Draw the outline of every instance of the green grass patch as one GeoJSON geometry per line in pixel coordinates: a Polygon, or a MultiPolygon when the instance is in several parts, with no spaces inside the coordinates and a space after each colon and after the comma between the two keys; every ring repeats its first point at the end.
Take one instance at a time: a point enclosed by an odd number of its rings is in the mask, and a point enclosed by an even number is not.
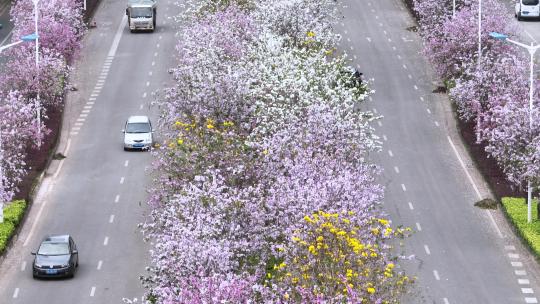
{"type": "Polygon", "coordinates": [[[13,202],[8,205],[4,205],[4,222],[0,224],[0,253],[4,252],[7,245],[14,233],[23,216],[27,206],[26,202],[22,200],[18,200],[13,202]]]}
{"type": "Polygon", "coordinates": [[[532,216],[533,220],[531,224],[527,223],[527,206],[525,198],[514,198],[504,197],[502,200],[502,205],[511,221],[520,235],[533,251],[539,259],[540,257],[540,221],[538,220],[537,207],[537,200],[533,201],[532,212],[532,216]]]}

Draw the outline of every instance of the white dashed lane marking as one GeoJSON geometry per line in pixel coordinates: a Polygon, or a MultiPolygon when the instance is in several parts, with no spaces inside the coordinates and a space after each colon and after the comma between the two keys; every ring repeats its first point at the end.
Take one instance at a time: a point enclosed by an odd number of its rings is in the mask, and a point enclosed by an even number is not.
{"type": "Polygon", "coordinates": [[[433,274],[436,280],[440,280],[440,278],[437,270],[433,270],[433,274]]]}
{"type": "Polygon", "coordinates": [[[525,294],[533,294],[534,292],[532,288],[521,288],[522,293],[525,294]]]}
{"type": "Polygon", "coordinates": [[[427,255],[430,255],[431,253],[429,248],[428,245],[424,245],[424,248],[427,255]]]}
{"type": "Polygon", "coordinates": [[[110,238],[106,237],[104,239],[103,245],[106,246],[107,246],[109,239],[110,238]]]}
{"type": "Polygon", "coordinates": [[[523,285],[529,285],[530,283],[528,279],[518,279],[518,284],[523,285]]]}
{"type": "Polygon", "coordinates": [[[21,266],[21,271],[25,271],[26,267],[26,263],[27,265],[26,261],[23,261],[22,265],[21,266]]]}
{"type": "Polygon", "coordinates": [[[511,262],[511,265],[514,267],[523,267],[523,263],[518,261],[513,261],[515,262],[511,262]]]}
{"type": "Polygon", "coordinates": [[[408,203],[410,210],[414,210],[413,204],[410,202],[408,202],[408,203]]]}
{"type": "Polygon", "coordinates": [[[418,231],[422,231],[422,229],[420,223],[417,222],[416,225],[418,231]]]}
{"type": "Polygon", "coordinates": [[[510,253],[508,255],[509,258],[514,259],[519,259],[519,255],[520,254],[510,253]]]}
{"type": "Polygon", "coordinates": [[[515,271],[515,275],[520,276],[526,276],[527,274],[525,270],[515,270],[514,273],[515,271]]]}
{"type": "Polygon", "coordinates": [[[396,173],[400,173],[399,168],[396,166],[394,166],[394,170],[396,173]]]}
{"type": "Polygon", "coordinates": [[[525,299],[525,303],[538,303],[538,302],[537,298],[526,297],[525,299]]]}
{"type": "Polygon", "coordinates": [[[114,200],[115,203],[118,203],[120,198],[120,195],[116,195],[115,199],[114,200]]]}
{"type": "Polygon", "coordinates": [[[439,127],[439,123],[436,121],[433,123],[438,127],[439,127]]]}
{"type": "Polygon", "coordinates": [[[109,219],[109,223],[113,223],[114,221],[115,215],[113,215],[115,214],[111,215],[109,219]]]}
{"type": "Polygon", "coordinates": [[[91,289],[90,293],[90,297],[94,297],[96,289],[96,288],[94,285],[91,289]]]}
{"type": "Polygon", "coordinates": [[[407,190],[405,185],[403,184],[401,184],[401,187],[403,191],[406,191],[407,190]]]}
{"type": "Polygon", "coordinates": [[[97,270],[101,270],[103,262],[102,261],[101,259],[98,263],[97,268],[97,270]]]}
{"type": "Polygon", "coordinates": [[[13,294],[13,298],[17,298],[19,293],[19,288],[16,288],[13,294]]]}
{"type": "Polygon", "coordinates": [[[387,137],[388,136],[384,135],[382,136],[384,141],[387,141],[387,137]]]}
{"type": "Polygon", "coordinates": [[[123,184],[125,180],[125,178],[123,177],[121,177],[120,182],[120,184],[123,184]]]}
{"type": "Polygon", "coordinates": [[[126,167],[128,167],[129,164],[129,160],[125,160],[124,165],[126,167]]]}

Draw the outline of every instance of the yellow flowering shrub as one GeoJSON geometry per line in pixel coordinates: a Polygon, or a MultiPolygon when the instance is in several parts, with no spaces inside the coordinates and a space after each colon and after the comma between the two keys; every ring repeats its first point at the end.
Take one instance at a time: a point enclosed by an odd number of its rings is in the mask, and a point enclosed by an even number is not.
{"type": "Polygon", "coordinates": [[[307,297],[311,299],[318,298],[327,301],[349,301],[353,300],[358,303],[371,303],[377,299],[382,299],[384,303],[398,303],[399,295],[405,291],[405,286],[412,283],[411,279],[400,272],[396,271],[396,264],[389,256],[388,247],[384,244],[392,238],[405,236],[410,229],[392,229],[388,220],[373,218],[360,225],[355,223],[353,213],[329,213],[321,211],[303,217],[302,229],[297,230],[291,238],[291,242],[281,249],[285,257],[282,263],[274,265],[273,281],[282,286],[289,286],[291,291],[287,294],[295,301],[305,301],[307,297]]]}

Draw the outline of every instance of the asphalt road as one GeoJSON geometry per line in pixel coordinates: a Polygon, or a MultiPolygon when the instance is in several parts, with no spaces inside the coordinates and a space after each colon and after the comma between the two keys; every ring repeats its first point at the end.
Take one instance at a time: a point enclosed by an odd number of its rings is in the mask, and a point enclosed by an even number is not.
{"type": "Polygon", "coordinates": [[[174,63],[175,29],[169,17],[180,9],[170,1],[160,1],[158,9],[158,29],[153,33],[129,33],[124,15],[125,1],[103,0],[95,16],[97,28],[90,30],[84,41],[84,48],[72,81],[78,90],[69,94],[66,107],[61,141],[57,150],[68,158],[53,161],[44,179],[36,200],[22,230],[6,258],[0,264],[0,303],[79,303],[121,303],[122,298],[141,297],[144,292],[139,279],[148,264],[148,247],[136,226],[144,220],[146,191],[151,178],[146,170],[151,161],[151,154],[143,152],[124,152],[122,146],[123,124],[129,115],[148,115],[156,121],[157,110],[149,107],[154,92],[169,83],[171,76],[166,72],[174,63]],[[70,233],[79,247],[80,267],[74,279],[58,280],[34,280],[31,273],[32,257],[29,252],[36,250],[44,234],[70,233]]]}
{"type": "Polygon", "coordinates": [[[1,23],[2,27],[0,30],[0,46],[2,46],[9,43],[10,41],[12,28],[13,28],[12,24],[10,21],[10,17],[9,13],[11,6],[11,2],[8,0],[4,0],[0,1],[0,25],[1,23]]]}
{"type": "Polygon", "coordinates": [[[539,281],[538,266],[516,238],[499,210],[489,211],[473,207],[475,202],[490,195],[489,191],[468,156],[457,133],[449,101],[445,95],[432,93],[438,82],[421,53],[421,41],[417,34],[408,30],[414,23],[401,0],[368,0],[358,1],[346,0],[342,2],[344,18],[339,30],[343,36],[342,48],[351,56],[353,65],[357,66],[366,78],[372,78],[371,87],[376,91],[365,107],[384,117],[374,125],[383,143],[383,151],[372,157],[385,168],[381,180],[386,186],[385,207],[394,224],[412,227],[416,232],[399,250],[404,256],[414,254],[415,258],[405,264],[406,270],[419,278],[413,294],[405,299],[404,303],[538,303],[539,281]]]}

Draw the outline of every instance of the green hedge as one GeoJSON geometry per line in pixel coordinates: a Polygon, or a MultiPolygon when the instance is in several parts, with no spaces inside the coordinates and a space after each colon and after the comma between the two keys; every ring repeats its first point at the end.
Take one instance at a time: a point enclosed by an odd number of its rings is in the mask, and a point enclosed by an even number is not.
{"type": "Polygon", "coordinates": [[[24,200],[19,200],[13,202],[8,205],[4,205],[4,222],[0,224],[0,254],[4,251],[9,241],[13,235],[17,226],[22,218],[25,212],[27,204],[24,200]]]}
{"type": "Polygon", "coordinates": [[[502,200],[502,204],[507,214],[518,232],[525,241],[538,257],[540,257],[540,222],[537,215],[536,201],[533,202],[532,213],[533,222],[529,224],[527,222],[527,206],[525,198],[514,198],[504,197],[502,200]]]}

